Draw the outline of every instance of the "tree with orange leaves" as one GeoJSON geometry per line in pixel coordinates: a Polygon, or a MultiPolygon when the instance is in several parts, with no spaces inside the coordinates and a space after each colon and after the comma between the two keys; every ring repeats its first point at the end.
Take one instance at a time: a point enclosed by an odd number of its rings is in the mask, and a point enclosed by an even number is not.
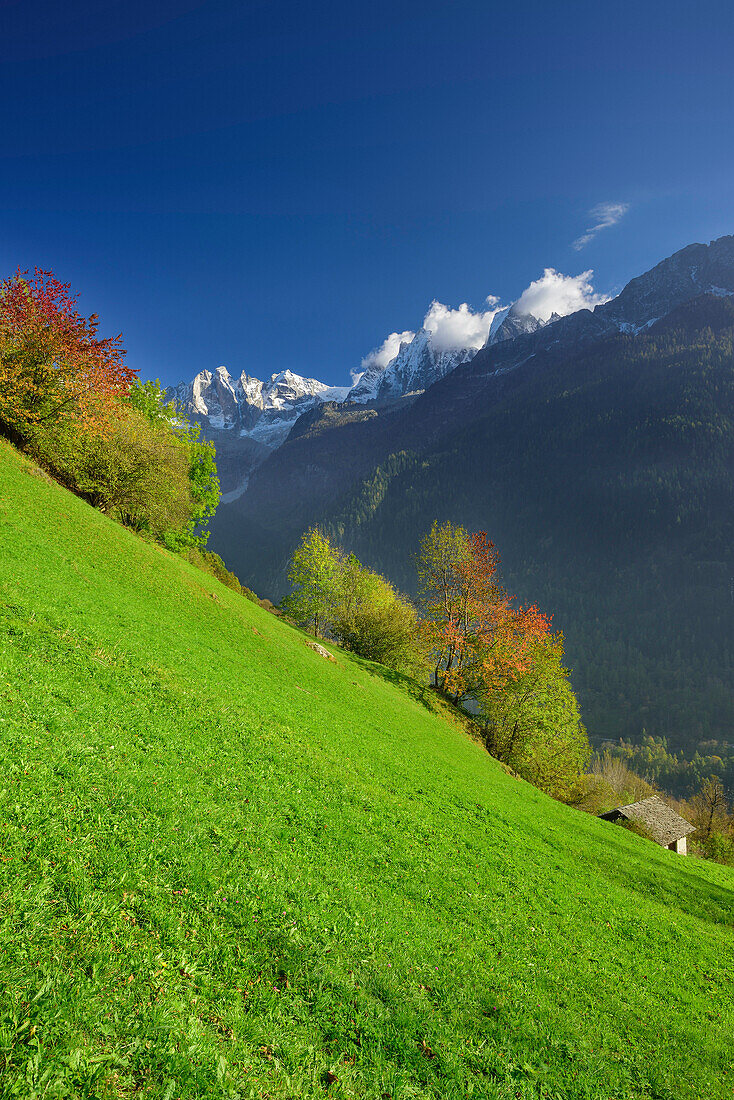
{"type": "Polygon", "coordinates": [[[525,778],[559,799],[572,797],[580,773],[589,757],[589,745],[566,669],[562,666],[563,642],[561,634],[551,634],[550,620],[535,607],[517,607],[496,579],[500,558],[484,532],[469,534],[463,527],[435,522],[422,542],[418,560],[423,636],[431,661],[434,686],[455,704],[469,703],[483,723],[487,749],[525,778]]]}
{"type": "Polygon", "coordinates": [[[121,337],[99,338],[97,315],[85,319],[76,308],[77,296],[70,294],[70,285],[57,280],[52,273],[36,268],[32,277],[20,272],[0,283],[0,429],[17,442],[27,440],[42,424],[74,419],[86,432],[105,433],[116,412],[118,398],[127,393],[137,372],[125,365],[121,337]]]}
{"type": "Polygon", "coordinates": [[[419,591],[423,614],[423,635],[431,658],[434,686],[456,704],[471,698],[478,705],[487,695],[501,690],[530,667],[535,646],[550,634],[550,621],[534,606],[526,609],[513,607],[511,599],[497,581],[498,554],[484,532],[469,534],[463,527],[435,522],[423,541],[418,558],[419,591]]]}

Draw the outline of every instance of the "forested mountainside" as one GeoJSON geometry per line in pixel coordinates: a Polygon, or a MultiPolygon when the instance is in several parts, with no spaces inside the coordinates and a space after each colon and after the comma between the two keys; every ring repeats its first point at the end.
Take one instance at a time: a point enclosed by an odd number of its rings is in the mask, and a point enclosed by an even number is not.
{"type": "MultiPolygon", "coordinates": [[[[554,625],[565,632],[567,653],[592,738],[664,734],[672,745],[689,747],[704,739],[729,737],[732,723],[733,578],[734,304],[718,290],[692,299],[649,326],[622,321],[610,332],[595,314],[585,312],[482,352],[429,389],[407,409],[328,427],[316,416],[264,463],[244,497],[221,509],[214,523],[214,544],[247,584],[276,597],[284,591],[286,559],[300,533],[313,522],[323,524],[351,551],[410,592],[414,585],[411,556],[432,518],[447,519],[488,532],[503,554],[505,581],[521,600],[533,600],[555,612],[554,625]]],[[[632,301],[635,310],[649,292],[637,286],[632,301]]]]}

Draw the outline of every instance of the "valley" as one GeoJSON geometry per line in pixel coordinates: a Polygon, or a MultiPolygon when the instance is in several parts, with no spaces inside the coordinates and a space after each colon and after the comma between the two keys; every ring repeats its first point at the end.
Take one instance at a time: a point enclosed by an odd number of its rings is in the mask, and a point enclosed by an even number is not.
{"type": "MultiPolygon", "coordinates": [[[[731,344],[734,283],[734,237],[725,237],[709,245],[692,245],[634,280],[612,301],[510,335],[511,309],[483,348],[419,392],[383,402],[318,401],[295,421],[285,441],[249,471],[248,489],[222,504],[212,525],[213,544],[249,586],[277,600],[285,592],[285,563],[299,536],[316,523],[409,593],[414,589],[410,554],[434,517],[490,532],[506,563],[505,582],[521,599],[538,598],[555,610],[555,625],[562,630],[592,740],[665,736],[672,746],[692,752],[701,740],[728,740],[734,715],[731,691],[734,646],[731,596],[734,447],[731,344]]],[[[227,464],[249,441],[216,433],[225,446],[225,488],[227,464]]]]}

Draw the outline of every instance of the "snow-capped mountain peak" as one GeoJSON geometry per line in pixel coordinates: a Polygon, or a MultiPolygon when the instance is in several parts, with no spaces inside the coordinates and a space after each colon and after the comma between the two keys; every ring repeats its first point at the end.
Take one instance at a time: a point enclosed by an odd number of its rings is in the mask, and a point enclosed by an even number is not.
{"type": "Polygon", "coordinates": [[[432,332],[422,328],[410,341],[401,343],[399,352],[386,367],[372,367],[367,369],[358,380],[349,394],[349,400],[358,403],[376,402],[382,403],[424,390],[462,363],[476,355],[476,348],[462,348],[446,350],[436,348],[432,332]]]}
{"type": "Polygon", "coordinates": [[[189,383],[181,383],[171,394],[183,407],[186,413],[202,420],[207,428],[216,431],[225,431],[249,437],[270,447],[277,446],[284,440],[298,416],[316,403],[326,401],[343,401],[349,392],[350,387],[332,387],[312,378],[305,378],[288,369],[271,375],[265,382],[244,372],[237,378],[233,378],[225,366],[220,366],[213,372],[204,369],[189,383]]]}
{"type": "Polygon", "coordinates": [[[534,332],[543,327],[546,322],[541,321],[530,313],[520,312],[515,303],[505,311],[499,324],[495,326],[495,322],[500,315],[499,313],[493,320],[486,346],[491,346],[502,341],[511,340],[520,335],[526,335],[534,332]]]}
{"type": "MultiPolygon", "coordinates": [[[[244,372],[234,378],[225,366],[202,371],[189,383],[183,383],[170,393],[188,414],[201,422],[205,432],[216,436],[220,469],[228,469],[227,481],[237,477],[236,495],[243,491],[253,467],[286,440],[299,417],[325,403],[384,406],[427,390],[458,367],[478,357],[471,370],[487,373],[503,373],[529,360],[546,347],[578,346],[613,333],[636,334],[684,302],[700,294],[734,295],[734,235],[704,245],[690,245],[627,284],[618,297],[605,301],[589,301],[562,316],[553,312],[545,321],[519,307],[523,297],[508,307],[499,308],[493,315],[484,347],[479,351],[475,331],[459,326],[464,338],[476,341],[470,346],[446,348],[446,329],[430,324],[437,311],[432,308],[426,316],[426,326],[418,332],[392,333],[381,347],[367,357],[361,372],[353,374],[353,386],[332,386],[285,369],[263,381],[244,372]]],[[[454,312],[463,318],[468,306],[454,312]]],[[[547,275],[564,280],[549,268],[547,275]]]]}
{"type": "Polygon", "coordinates": [[[501,326],[508,315],[512,307],[507,306],[497,312],[492,320],[485,345],[485,347],[491,346],[495,342],[495,337],[498,330],[501,326]]]}

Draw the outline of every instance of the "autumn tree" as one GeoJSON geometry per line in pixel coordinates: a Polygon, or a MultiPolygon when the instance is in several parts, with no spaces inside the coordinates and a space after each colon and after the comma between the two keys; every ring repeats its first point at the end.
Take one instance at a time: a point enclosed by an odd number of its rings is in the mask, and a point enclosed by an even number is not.
{"type": "Polygon", "coordinates": [[[418,557],[419,599],[423,614],[422,635],[431,661],[433,682],[440,692],[457,704],[470,699],[480,706],[485,698],[502,689],[530,667],[535,646],[549,636],[550,621],[534,607],[526,608],[513,607],[511,599],[497,581],[498,554],[484,532],[469,534],[463,527],[434,522],[430,531],[423,540],[418,557]]]}
{"type": "Polygon", "coordinates": [[[105,433],[114,417],[118,399],[128,392],[137,372],[125,365],[121,337],[100,338],[97,315],[84,318],[76,308],[77,296],[70,294],[70,285],[57,280],[52,273],[36,268],[32,278],[20,272],[0,284],[0,429],[17,442],[24,441],[43,424],[71,419],[88,431],[105,433]]]}

